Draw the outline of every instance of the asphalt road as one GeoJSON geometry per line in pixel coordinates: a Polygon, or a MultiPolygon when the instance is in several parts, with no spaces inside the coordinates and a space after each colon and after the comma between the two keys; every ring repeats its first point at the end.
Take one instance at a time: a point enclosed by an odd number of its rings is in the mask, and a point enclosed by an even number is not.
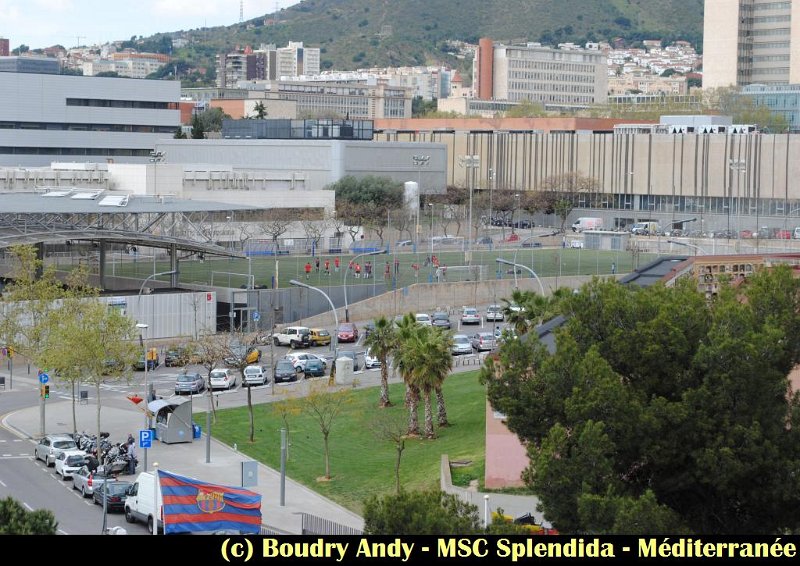
{"type": "MultiPolygon", "coordinates": [[[[0,497],[12,496],[29,509],[47,508],[53,511],[58,522],[60,534],[99,534],[102,529],[103,513],[100,507],[93,504],[90,498],[84,499],[73,489],[71,480],[63,481],[55,475],[54,470],[33,459],[34,439],[20,437],[8,429],[0,427],[0,497]]],[[[9,380],[7,359],[0,362],[0,374],[6,375],[6,389],[0,391],[0,418],[16,410],[39,405],[39,385],[36,368],[27,369],[27,365],[18,362],[14,370],[13,391],[9,380]]],[[[130,382],[109,381],[101,386],[102,405],[130,408],[129,394],[144,395],[144,372],[135,372],[130,382]]],[[[162,365],[155,370],[148,372],[148,381],[155,385],[157,395],[167,397],[173,394],[176,377],[184,368],[167,368],[162,365]]],[[[302,391],[307,385],[301,380],[295,383],[282,383],[251,388],[254,402],[267,402],[284,396],[272,394],[288,390],[302,391]]],[[[239,385],[232,391],[215,392],[215,403],[221,408],[241,406],[247,403],[247,390],[239,385]]],[[[109,513],[107,527],[122,526],[131,534],[146,534],[146,526],[139,524],[127,524],[122,514],[109,513]]],[[[359,387],[372,387],[380,382],[380,369],[357,371],[359,387]]],[[[492,328],[494,324],[466,326],[459,330],[458,316],[452,316],[453,333],[471,334],[492,328]]],[[[460,356],[453,373],[477,369],[478,355],[460,356]]],[[[71,400],[71,390],[51,381],[50,393],[54,400],[71,400]]],[[[54,422],[46,419],[46,432],[70,431],[73,426],[67,422],[54,422]]],[[[363,352],[363,324],[358,324],[362,332],[359,342],[339,345],[339,350],[348,349],[363,352]]],[[[193,395],[195,409],[201,411],[207,408],[207,395],[193,395]]],[[[332,351],[327,347],[317,347],[308,350],[332,359],[332,351]]],[[[269,365],[270,345],[262,346],[262,363],[269,365]]],[[[286,347],[273,347],[276,361],[290,350],[286,347]]],[[[198,367],[189,368],[205,375],[205,369],[198,367]]],[[[96,392],[89,386],[89,395],[93,398],[96,392]]],[[[122,480],[134,478],[122,476],[122,480]]]]}

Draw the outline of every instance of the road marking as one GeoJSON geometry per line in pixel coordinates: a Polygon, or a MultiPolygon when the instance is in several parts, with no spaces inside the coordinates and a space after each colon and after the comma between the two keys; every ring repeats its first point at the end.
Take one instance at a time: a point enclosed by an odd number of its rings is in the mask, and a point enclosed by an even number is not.
{"type": "Polygon", "coordinates": [[[6,458],[7,457],[12,457],[12,454],[2,454],[2,457],[6,458]]]}
{"type": "Polygon", "coordinates": [[[1,441],[0,439],[0,443],[4,443],[8,441],[3,439],[1,441]]]}
{"type": "Polygon", "coordinates": [[[1,479],[0,481],[0,486],[4,487],[8,487],[7,486],[1,479]]]}
{"type": "Polygon", "coordinates": [[[14,439],[11,441],[16,442],[23,442],[23,440],[21,439],[14,439]]]}
{"type": "Polygon", "coordinates": [[[30,511],[34,511],[34,510],[30,505],[25,502],[23,502],[23,505],[30,511]]]}
{"type": "Polygon", "coordinates": [[[57,532],[64,535],[67,535],[70,534],[65,531],[61,529],[58,529],[57,532]]]}

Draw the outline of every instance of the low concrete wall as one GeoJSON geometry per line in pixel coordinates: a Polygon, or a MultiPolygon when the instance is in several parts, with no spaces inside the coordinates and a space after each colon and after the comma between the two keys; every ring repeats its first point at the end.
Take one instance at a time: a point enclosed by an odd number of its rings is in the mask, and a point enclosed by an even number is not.
{"type": "MultiPolygon", "coordinates": [[[[510,297],[515,287],[513,279],[475,282],[427,283],[416,284],[349,305],[350,320],[357,321],[372,320],[379,316],[392,316],[409,312],[431,312],[440,308],[455,315],[462,306],[502,303],[500,299],[510,297]]],[[[558,287],[577,288],[591,280],[592,276],[574,276],[555,278],[541,278],[546,295],[550,295],[558,287]]],[[[296,322],[309,327],[329,327],[335,324],[331,311],[296,322]]],[[[518,279],[519,290],[539,292],[540,288],[536,280],[529,278],[518,279]]],[[[336,310],[340,321],[345,321],[345,310],[341,308],[336,310]]]]}

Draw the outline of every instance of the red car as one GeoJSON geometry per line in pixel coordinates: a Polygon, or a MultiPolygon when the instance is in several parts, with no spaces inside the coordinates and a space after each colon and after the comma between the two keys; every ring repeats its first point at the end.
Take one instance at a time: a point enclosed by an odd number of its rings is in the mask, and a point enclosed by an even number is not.
{"type": "Polygon", "coordinates": [[[357,326],[353,323],[346,322],[340,324],[337,330],[337,338],[339,342],[356,342],[359,336],[359,332],[357,326]]]}

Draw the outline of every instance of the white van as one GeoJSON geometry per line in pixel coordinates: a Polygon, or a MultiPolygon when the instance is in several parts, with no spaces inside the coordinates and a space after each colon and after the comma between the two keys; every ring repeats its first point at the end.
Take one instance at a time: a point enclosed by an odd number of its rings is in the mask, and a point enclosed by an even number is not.
{"type": "Polygon", "coordinates": [[[572,232],[582,232],[586,230],[597,230],[602,229],[603,225],[603,219],[598,217],[579,217],[572,225],[572,232]]]}
{"type": "Polygon", "coordinates": [[[800,225],[799,227],[795,227],[793,234],[793,238],[796,239],[800,239],[800,225]]]}
{"type": "MultiPolygon", "coordinates": [[[[126,521],[132,523],[139,521],[147,524],[149,533],[153,533],[154,480],[154,476],[152,472],[141,472],[133,484],[129,489],[125,502],[124,508],[126,521]]],[[[159,488],[157,496],[158,498],[157,504],[158,510],[158,526],[159,530],[163,530],[163,506],[161,490],[159,488]]]]}

